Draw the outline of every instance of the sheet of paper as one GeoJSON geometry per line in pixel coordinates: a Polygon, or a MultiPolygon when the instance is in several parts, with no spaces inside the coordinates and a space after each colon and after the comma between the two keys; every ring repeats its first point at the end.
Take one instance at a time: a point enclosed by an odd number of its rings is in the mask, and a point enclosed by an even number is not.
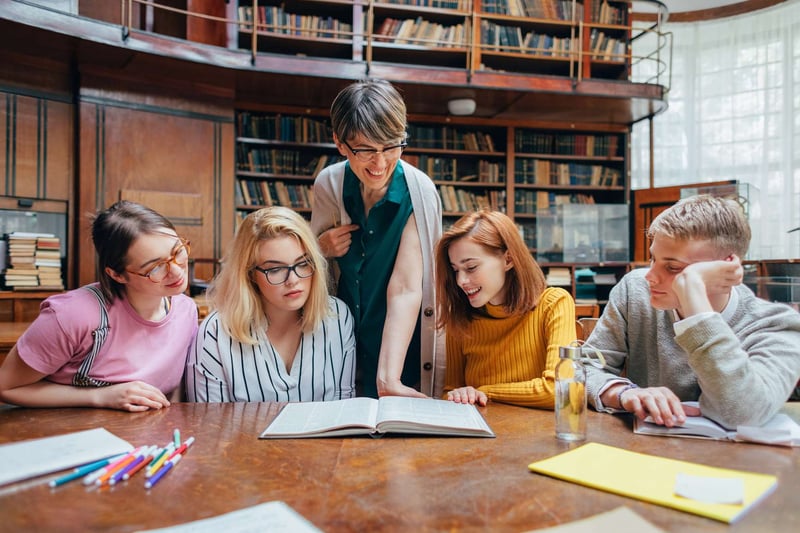
{"type": "Polygon", "coordinates": [[[698,476],[682,473],[677,473],[674,491],[676,495],[694,500],[708,503],[740,505],[744,502],[745,489],[743,479],[729,478],[721,478],[698,476]]]}
{"type": "Polygon", "coordinates": [[[169,527],[136,532],[140,533],[217,533],[222,530],[226,533],[260,533],[266,531],[284,531],[296,533],[318,533],[322,531],[316,527],[284,502],[278,501],[273,501],[210,518],[169,527]]]}
{"type": "Polygon", "coordinates": [[[595,533],[599,531],[607,531],[617,533],[663,533],[663,530],[655,526],[627,507],[618,507],[618,508],[583,519],[547,528],[535,530],[542,533],[595,533]]]}
{"type": "Polygon", "coordinates": [[[134,446],[102,428],[88,430],[51,437],[21,441],[0,446],[0,485],[70,468],[131,451],[134,446]]]}

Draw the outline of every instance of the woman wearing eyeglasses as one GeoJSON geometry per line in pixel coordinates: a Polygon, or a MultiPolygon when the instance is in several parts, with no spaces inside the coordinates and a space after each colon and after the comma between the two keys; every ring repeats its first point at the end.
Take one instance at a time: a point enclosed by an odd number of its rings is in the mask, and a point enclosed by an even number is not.
{"type": "Polygon", "coordinates": [[[133,411],[144,411],[169,406],[171,396],[177,401],[188,349],[197,329],[197,307],[184,293],[188,282],[189,243],[178,236],[171,222],[151,209],[132,202],[120,201],[95,216],[92,225],[92,236],[97,256],[100,282],[47,298],[42,304],[39,315],[10,351],[0,370],[0,398],[5,402],[28,407],[88,406],[133,411]]]}
{"type": "Polygon", "coordinates": [[[339,273],[337,295],[347,303],[354,315],[357,341],[358,395],[441,396],[444,372],[443,338],[437,335],[433,283],[433,248],[441,233],[441,202],[431,179],[423,172],[400,159],[406,140],[406,105],[394,86],[383,80],[367,80],[352,84],[341,91],[331,106],[331,119],[334,141],[339,151],[348,160],[327,167],[316,177],[311,224],[326,257],[336,259],[339,273]]]}
{"type": "Polygon", "coordinates": [[[207,293],[214,309],[202,323],[190,353],[186,373],[187,399],[198,402],[255,401],[287,402],[335,400],[354,397],[355,351],[352,316],[343,301],[329,295],[327,289],[327,263],[306,220],[292,210],[284,207],[269,207],[250,213],[241,224],[219,274],[212,282],[207,293]]]}

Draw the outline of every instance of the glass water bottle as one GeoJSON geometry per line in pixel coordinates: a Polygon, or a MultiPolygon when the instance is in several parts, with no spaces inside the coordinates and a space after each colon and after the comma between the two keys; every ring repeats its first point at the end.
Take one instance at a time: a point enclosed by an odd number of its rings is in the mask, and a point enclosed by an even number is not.
{"type": "Polygon", "coordinates": [[[587,403],[586,390],[586,370],[582,362],[582,350],[580,346],[563,346],[559,348],[560,359],[555,370],[555,405],[556,437],[560,440],[573,442],[585,440],[586,436],[587,403]]]}

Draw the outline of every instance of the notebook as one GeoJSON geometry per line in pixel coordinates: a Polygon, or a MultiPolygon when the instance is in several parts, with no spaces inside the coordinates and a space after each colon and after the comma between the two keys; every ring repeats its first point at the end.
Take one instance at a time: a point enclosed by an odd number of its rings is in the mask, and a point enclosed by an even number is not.
{"type": "Polygon", "coordinates": [[[597,443],[589,443],[564,453],[530,464],[529,469],[534,472],[594,488],[730,523],[734,522],[774,490],[777,484],[777,476],[714,467],[639,453],[597,443]],[[681,497],[675,494],[675,486],[680,474],[708,478],[722,478],[742,480],[744,491],[743,504],[726,504],[712,503],[681,497]]]}

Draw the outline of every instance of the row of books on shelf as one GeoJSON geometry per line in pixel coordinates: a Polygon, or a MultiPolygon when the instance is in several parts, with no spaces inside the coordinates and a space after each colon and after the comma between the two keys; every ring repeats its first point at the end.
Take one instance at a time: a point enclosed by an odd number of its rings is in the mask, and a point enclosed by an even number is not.
{"type": "Polygon", "coordinates": [[[522,184],[553,185],[577,185],[607,187],[614,187],[622,184],[622,174],[620,170],[600,165],[591,165],[579,163],[562,163],[549,160],[519,158],[515,159],[515,183],[522,184]]]}
{"type": "Polygon", "coordinates": [[[332,143],[333,136],[330,124],[326,121],[299,116],[275,115],[264,115],[247,112],[240,112],[237,117],[239,135],[243,137],[272,140],[287,142],[310,143],[332,143]]]}
{"type": "Polygon", "coordinates": [[[59,236],[47,233],[13,232],[6,235],[7,257],[7,267],[3,274],[5,288],[16,290],[64,290],[59,236]]]}
{"type": "Polygon", "coordinates": [[[535,214],[540,210],[564,204],[595,204],[594,196],[578,193],[567,194],[544,191],[526,190],[517,190],[515,193],[515,213],[526,214],[535,214]]]}
{"type": "Polygon", "coordinates": [[[416,148],[442,149],[451,150],[495,152],[496,146],[491,134],[481,131],[468,131],[447,126],[420,126],[410,125],[408,129],[410,143],[416,148]]]}
{"type": "Polygon", "coordinates": [[[310,157],[298,151],[277,149],[261,148],[237,144],[237,168],[241,171],[259,172],[273,174],[288,174],[300,176],[315,176],[325,167],[342,159],[339,155],[324,154],[317,156],[310,157]]]}
{"type": "Polygon", "coordinates": [[[606,1],[593,0],[591,5],[590,22],[594,22],[602,24],[615,25],[627,25],[628,21],[628,16],[629,2],[625,2],[617,3],[613,5],[606,1]]]}
{"type": "MultiPolygon", "coordinates": [[[[584,7],[583,3],[570,0],[482,0],[480,7],[482,13],[509,15],[519,17],[569,21],[584,21],[584,7]]],[[[610,5],[607,1],[593,0],[591,5],[590,16],[590,22],[602,24],[623,25],[627,23],[627,5],[610,5]]]]}
{"type": "Polygon", "coordinates": [[[244,205],[258,207],[268,207],[273,205],[297,208],[309,209],[313,208],[313,188],[308,185],[287,184],[281,181],[252,180],[238,179],[241,203],[237,197],[237,203],[244,205]]]}
{"type": "Polygon", "coordinates": [[[502,52],[532,54],[551,57],[568,58],[571,50],[579,50],[578,39],[567,36],[558,36],[540,33],[533,31],[523,33],[523,29],[519,27],[501,25],[482,19],[480,42],[483,47],[495,51],[502,52]]]}
{"type": "Polygon", "coordinates": [[[557,134],[538,132],[526,130],[517,130],[515,136],[515,150],[519,153],[526,153],[602,157],[617,157],[619,149],[619,136],[612,134],[557,134]]]}
{"type": "Polygon", "coordinates": [[[389,42],[394,44],[427,46],[451,48],[456,47],[463,47],[468,41],[468,31],[463,24],[459,24],[448,26],[426,20],[421,17],[414,19],[397,19],[386,17],[374,33],[376,42],[389,42]]]}
{"type": "Polygon", "coordinates": [[[351,38],[353,30],[352,24],[327,16],[305,15],[287,12],[282,6],[266,6],[260,5],[256,11],[250,6],[238,6],[238,18],[240,22],[252,23],[243,27],[246,31],[252,31],[252,24],[256,13],[255,20],[257,31],[261,32],[300,36],[306,38],[351,38]]]}
{"type": "Polygon", "coordinates": [[[508,15],[516,17],[524,17],[544,19],[569,20],[583,20],[583,5],[569,0],[482,0],[480,8],[483,13],[508,15]],[[573,13],[573,6],[576,11],[573,13]]]}
{"type": "Polygon", "coordinates": [[[471,7],[471,0],[390,0],[390,3],[418,7],[425,7],[441,9],[448,9],[462,11],[468,11],[471,7]]]}
{"type": "Polygon", "coordinates": [[[609,61],[625,61],[628,49],[626,41],[609,35],[596,29],[592,29],[590,33],[590,41],[589,48],[591,57],[594,59],[609,61]]]}
{"type": "Polygon", "coordinates": [[[474,211],[483,208],[488,208],[505,212],[506,208],[506,192],[503,190],[496,190],[476,192],[463,189],[448,185],[439,185],[438,187],[444,212],[453,213],[457,213],[474,211]]]}
{"type": "Polygon", "coordinates": [[[506,163],[478,160],[477,167],[473,161],[460,161],[456,158],[452,158],[420,155],[418,156],[404,156],[405,160],[423,171],[435,181],[450,181],[496,183],[505,183],[506,163]]]}
{"type": "Polygon", "coordinates": [[[526,246],[530,249],[534,249],[536,246],[536,228],[535,224],[516,223],[517,228],[526,246]]]}

